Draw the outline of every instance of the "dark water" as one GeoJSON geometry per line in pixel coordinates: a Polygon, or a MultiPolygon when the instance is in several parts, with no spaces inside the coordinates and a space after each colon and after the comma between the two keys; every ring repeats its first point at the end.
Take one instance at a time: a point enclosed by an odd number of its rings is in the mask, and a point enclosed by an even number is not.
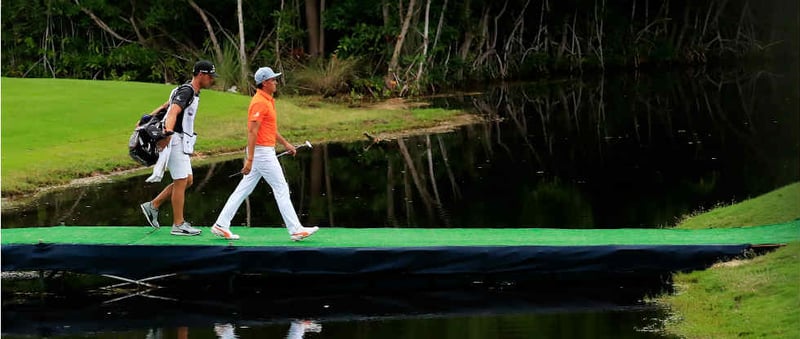
{"type": "MultiPolygon", "coordinates": [[[[359,143],[319,145],[281,160],[291,188],[293,200],[304,224],[343,227],[544,227],[593,228],[669,226],[688,213],[746,199],[798,180],[800,156],[797,75],[757,71],[731,70],[721,71],[685,71],[655,75],[637,74],[591,79],[577,79],[549,84],[511,84],[489,88],[482,94],[434,99],[436,106],[468,109],[488,120],[451,132],[370,143],[366,138],[359,143]]],[[[414,303],[414,294],[364,298],[302,298],[215,302],[217,312],[196,314],[198,306],[191,298],[180,302],[154,301],[140,297],[120,306],[100,307],[98,300],[80,317],[47,323],[47,310],[63,308],[56,299],[37,306],[16,306],[4,297],[3,336],[15,334],[148,338],[181,338],[187,330],[192,338],[215,338],[214,324],[230,324],[236,335],[243,337],[288,337],[294,319],[311,319],[321,326],[305,334],[305,338],[438,338],[442,337],[503,338],[647,338],[660,336],[644,330],[665,318],[664,311],[641,303],[644,293],[622,300],[608,301],[606,297],[619,291],[610,290],[574,301],[572,288],[545,291],[527,290],[522,295],[505,292],[464,302],[464,296],[422,297],[431,303],[414,303]],[[329,311],[324,305],[349,305],[329,311]],[[554,296],[554,300],[536,299],[543,295],[554,296]],[[307,312],[293,312],[301,304],[307,312]]],[[[29,206],[2,212],[2,228],[59,225],[144,225],[138,204],[155,196],[165,184],[144,184],[144,176],[48,194],[29,206]]],[[[187,195],[186,219],[200,226],[210,226],[239,179],[227,177],[241,168],[241,160],[195,168],[195,184],[187,195]]],[[[244,205],[233,223],[257,226],[280,227],[280,218],[268,187],[263,183],[251,196],[249,213],[244,205]]],[[[162,225],[171,219],[168,207],[162,210],[162,225]]]]}
{"type": "Polygon", "coordinates": [[[87,336],[105,338],[233,338],[234,334],[241,338],[529,338],[664,338],[653,330],[665,315],[663,310],[630,301],[630,295],[614,297],[625,292],[598,294],[597,290],[587,294],[579,288],[566,295],[551,289],[530,289],[516,288],[508,290],[473,288],[457,291],[401,291],[374,294],[360,293],[308,294],[301,297],[251,286],[247,289],[258,292],[222,299],[218,297],[226,293],[200,293],[190,297],[178,291],[158,291],[153,296],[180,299],[181,301],[146,298],[132,298],[106,303],[112,296],[90,295],[80,300],[48,297],[17,304],[6,302],[3,309],[3,337],[14,338],[28,336],[70,338],[87,336]]]}
{"type": "MultiPolygon", "coordinates": [[[[647,323],[646,317],[655,317],[657,313],[632,310],[598,310],[567,313],[491,315],[485,314],[457,316],[429,316],[394,318],[371,318],[352,320],[328,320],[288,319],[282,322],[245,322],[241,324],[228,322],[211,323],[205,326],[156,327],[148,329],[111,331],[101,330],[87,334],[40,334],[45,337],[60,338],[83,338],[88,336],[96,338],[287,338],[295,339],[304,338],[662,338],[658,335],[626,327],[632,323],[647,323]]],[[[27,335],[3,335],[7,338],[27,338],[27,335]]]]}
{"type": "MultiPolygon", "coordinates": [[[[553,84],[522,84],[493,87],[481,95],[435,99],[435,105],[471,110],[490,120],[443,134],[417,136],[371,144],[366,138],[362,142],[321,145],[282,160],[295,205],[304,224],[343,227],[535,227],[602,228],[670,226],[686,214],[758,195],[798,180],[800,155],[797,76],[759,71],[730,70],[725,72],[690,71],[653,75],[631,75],[608,78],[570,80],[553,84]]],[[[3,228],[58,225],[145,225],[137,204],[151,199],[167,184],[144,184],[146,175],[107,184],[77,188],[48,195],[28,206],[1,214],[3,228]]],[[[186,217],[196,225],[210,226],[239,180],[227,177],[241,168],[240,159],[195,169],[195,184],[187,194],[186,217]]],[[[263,183],[250,197],[250,225],[255,226],[279,226],[281,221],[267,184],[263,183]]],[[[243,205],[233,224],[247,224],[247,208],[243,205]]],[[[162,209],[162,224],[171,219],[169,207],[162,209]]]]}

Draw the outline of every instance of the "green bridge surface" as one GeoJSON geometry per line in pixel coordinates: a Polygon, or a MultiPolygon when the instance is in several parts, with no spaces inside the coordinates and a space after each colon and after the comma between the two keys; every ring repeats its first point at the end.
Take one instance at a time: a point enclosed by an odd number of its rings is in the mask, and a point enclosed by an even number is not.
{"type": "Polygon", "coordinates": [[[232,227],[233,231],[241,236],[240,240],[230,241],[213,236],[208,227],[201,227],[203,234],[193,237],[171,236],[169,226],[154,231],[149,227],[68,226],[4,229],[0,230],[1,245],[46,243],[54,244],[111,245],[161,245],[206,246],[210,245],[316,247],[423,247],[446,246],[592,246],[617,245],[717,245],[748,244],[752,245],[781,244],[800,240],[800,219],[788,223],[747,227],[692,230],[666,229],[578,229],[522,228],[507,229],[467,228],[428,229],[414,228],[321,228],[317,234],[301,242],[291,242],[284,227],[232,227]]]}

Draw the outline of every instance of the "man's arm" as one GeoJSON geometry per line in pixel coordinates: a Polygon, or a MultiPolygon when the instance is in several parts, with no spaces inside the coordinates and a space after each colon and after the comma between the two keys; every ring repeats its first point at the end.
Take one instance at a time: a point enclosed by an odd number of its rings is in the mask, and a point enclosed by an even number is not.
{"type": "Polygon", "coordinates": [[[289,153],[290,154],[294,156],[295,154],[296,156],[296,148],[284,138],[282,136],[279,132],[276,131],[276,137],[279,142],[284,145],[284,146],[289,153]]]}
{"type": "MultiPolygon", "coordinates": [[[[158,112],[167,107],[169,102],[168,101],[163,104],[155,108],[152,112],[148,114],[151,118],[154,118],[158,112]]],[[[140,126],[140,121],[142,120],[138,120],[136,124],[136,128],[140,126]]]]}
{"type": "Polygon", "coordinates": [[[254,120],[249,122],[249,123],[246,154],[246,158],[244,166],[241,172],[245,175],[249,174],[252,168],[252,163],[254,155],[254,151],[258,132],[261,124],[261,120],[254,120]]]}
{"type": "Polygon", "coordinates": [[[177,116],[182,110],[181,106],[177,104],[172,104],[169,109],[167,113],[164,128],[166,134],[171,134],[173,131],[177,120],[177,116]]]}
{"type": "Polygon", "coordinates": [[[171,134],[174,130],[178,114],[184,109],[188,107],[190,102],[195,94],[193,89],[187,86],[180,86],[173,94],[170,100],[172,103],[167,112],[164,129],[167,134],[171,134]]]}
{"type": "Polygon", "coordinates": [[[247,159],[253,160],[254,155],[254,150],[256,142],[259,129],[261,124],[261,120],[255,120],[250,122],[250,126],[248,130],[247,154],[247,159]]]}
{"type": "Polygon", "coordinates": [[[154,109],[150,114],[151,116],[155,116],[157,113],[163,109],[166,109],[169,103],[169,101],[168,101],[154,109]]]}
{"type": "Polygon", "coordinates": [[[164,130],[166,137],[158,141],[156,145],[157,145],[159,152],[165,148],[170,141],[172,136],[174,127],[176,122],[177,115],[182,109],[179,105],[173,104],[169,109],[167,113],[164,128],[164,130]]]}

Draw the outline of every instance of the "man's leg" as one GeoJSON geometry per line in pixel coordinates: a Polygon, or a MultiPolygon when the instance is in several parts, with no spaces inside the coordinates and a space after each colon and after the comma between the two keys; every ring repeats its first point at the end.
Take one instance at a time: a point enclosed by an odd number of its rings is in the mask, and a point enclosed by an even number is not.
{"type": "Polygon", "coordinates": [[[158,220],[159,207],[168,199],[171,198],[172,194],[173,184],[170,184],[162,190],[152,201],[146,202],[141,204],[140,207],[148,222],[152,227],[156,228],[160,227],[158,220]]]}
{"type": "Polygon", "coordinates": [[[157,209],[159,209],[162,204],[168,199],[171,199],[172,195],[173,183],[171,183],[162,190],[151,202],[153,207],[157,209]]]}
{"type": "Polygon", "coordinates": [[[264,161],[264,164],[258,168],[268,183],[271,187],[283,220],[290,234],[298,233],[303,231],[303,227],[298,218],[290,198],[290,191],[281,167],[276,156],[273,154],[269,160],[264,161]]]}
{"type": "Polygon", "coordinates": [[[173,212],[173,226],[171,231],[171,235],[186,236],[200,235],[201,230],[193,227],[185,220],[184,212],[185,196],[186,189],[192,185],[193,181],[193,176],[190,157],[181,151],[181,139],[172,139],[172,150],[167,165],[171,176],[173,180],[171,192],[171,200],[173,212]]]}
{"type": "Polygon", "coordinates": [[[184,221],[184,210],[185,194],[185,190],[192,185],[193,180],[193,176],[189,175],[188,177],[181,179],[175,179],[170,186],[172,186],[171,193],[171,200],[173,212],[173,225],[181,225],[184,221]]]}
{"type": "Polygon", "coordinates": [[[232,220],[245,198],[251,194],[261,177],[261,175],[255,171],[251,171],[248,175],[245,175],[227,200],[216,221],[215,224],[224,228],[228,228],[232,220]]]}

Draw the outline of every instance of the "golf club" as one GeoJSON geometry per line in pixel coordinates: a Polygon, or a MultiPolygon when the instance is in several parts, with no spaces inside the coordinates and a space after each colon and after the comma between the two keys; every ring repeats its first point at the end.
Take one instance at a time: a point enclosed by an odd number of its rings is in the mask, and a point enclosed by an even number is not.
{"type": "MultiPolygon", "coordinates": [[[[312,144],[307,140],[302,144],[298,145],[295,145],[295,149],[298,149],[304,147],[313,148],[312,144]]],[[[289,151],[285,151],[275,156],[278,157],[278,158],[282,156],[290,153],[289,151]]],[[[233,174],[229,175],[229,179],[238,175],[242,175],[241,171],[233,174]]]]}
{"type": "MultiPolygon", "coordinates": [[[[304,143],[300,145],[295,145],[295,148],[298,149],[302,147],[304,147],[313,148],[311,143],[307,140],[304,143]]],[[[289,153],[289,151],[285,151],[277,155],[277,157],[280,157],[289,153]]]]}

